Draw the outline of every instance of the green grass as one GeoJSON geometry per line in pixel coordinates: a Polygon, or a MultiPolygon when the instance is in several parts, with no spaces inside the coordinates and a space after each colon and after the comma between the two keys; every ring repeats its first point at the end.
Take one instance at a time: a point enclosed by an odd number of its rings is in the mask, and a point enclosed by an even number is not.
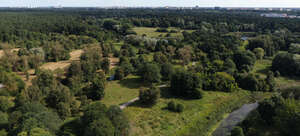
{"type": "MultiPolygon", "coordinates": [[[[167,36],[167,33],[161,32],[157,32],[155,31],[159,28],[149,27],[134,27],[133,30],[134,31],[138,34],[136,35],[143,36],[141,35],[146,34],[148,38],[149,37],[154,38],[158,38],[161,34],[164,38],[166,34],[167,36]]],[[[182,32],[185,31],[178,28],[170,27],[172,28],[168,28],[169,32],[171,30],[176,30],[179,32],[175,33],[171,33],[171,37],[183,38],[181,37],[183,37],[182,32]]],[[[195,30],[185,30],[188,32],[192,32],[195,30]]]]}
{"type": "Polygon", "coordinates": [[[108,83],[105,90],[105,95],[101,102],[108,106],[113,105],[119,105],[123,103],[127,102],[137,97],[138,97],[139,88],[144,84],[141,82],[139,77],[130,75],[128,77],[121,81],[114,81],[108,82],[108,83]]]}
{"type": "MultiPolygon", "coordinates": [[[[166,97],[162,96],[156,105],[150,108],[145,107],[141,107],[138,103],[133,104],[124,110],[127,114],[131,123],[132,132],[131,136],[138,136],[142,135],[147,136],[158,136],[156,135],[168,136],[185,135],[190,134],[191,130],[194,131],[196,125],[202,123],[204,128],[199,129],[207,129],[205,124],[210,121],[206,119],[209,115],[219,110],[219,107],[229,104],[232,106],[238,104],[236,103],[242,104],[250,94],[246,91],[242,91],[234,93],[212,92],[205,92],[203,99],[197,100],[188,100],[178,99],[170,97],[166,97]],[[184,105],[185,108],[183,113],[177,113],[171,112],[165,109],[167,105],[167,103],[172,100],[176,102],[184,105]]],[[[214,127],[208,129],[207,133],[211,133],[211,131],[214,127]]],[[[226,113],[225,113],[220,117],[222,118],[226,113]]]]}
{"type": "MultiPolygon", "coordinates": [[[[262,60],[260,60],[256,61],[256,63],[254,67],[253,72],[259,74],[260,76],[265,78],[267,74],[268,71],[270,71],[270,67],[272,66],[272,60],[264,59],[262,60]]],[[[299,85],[300,83],[300,78],[294,77],[287,77],[281,76],[275,79],[275,80],[277,84],[277,86],[279,89],[288,87],[293,86],[299,85]]]]}
{"type": "Polygon", "coordinates": [[[262,76],[262,77],[266,77],[268,71],[270,71],[270,68],[272,64],[272,60],[263,59],[261,60],[257,60],[254,66],[253,71],[253,72],[258,74],[262,76]]]}

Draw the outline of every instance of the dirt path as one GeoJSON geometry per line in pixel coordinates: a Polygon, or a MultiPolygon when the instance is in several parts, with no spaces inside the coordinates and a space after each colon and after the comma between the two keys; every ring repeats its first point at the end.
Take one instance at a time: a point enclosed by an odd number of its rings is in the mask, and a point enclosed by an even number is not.
{"type": "Polygon", "coordinates": [[[122,109],[125,109],[126,107],[139,100],[139,98],[137,97],[131,100],[126,103],[123,104],[119,106],[121,110],[122,109]]]}

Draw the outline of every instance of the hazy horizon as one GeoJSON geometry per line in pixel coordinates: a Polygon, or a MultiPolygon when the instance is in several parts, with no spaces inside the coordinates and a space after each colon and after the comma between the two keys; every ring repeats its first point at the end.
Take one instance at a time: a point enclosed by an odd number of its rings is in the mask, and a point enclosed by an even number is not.
{"type": "Polygon", "coordinates": [[[286,1],[278,0],[163,0],[165,1],[159,0],[116,0],[87,0],[89,1],[83,0],[0,0],[0,7],[26,7],[30,6],[35,7],[47,7],[52,6],[75,7],[112,7],[116,6],[129,7],[162,7],[166,6],[183,7],[192,7],[196,6],[203,7],[213,7],[217,6],[222,7],[267,7],[290,8],[300,8],[300,0],[284,0],[286,1]]]}

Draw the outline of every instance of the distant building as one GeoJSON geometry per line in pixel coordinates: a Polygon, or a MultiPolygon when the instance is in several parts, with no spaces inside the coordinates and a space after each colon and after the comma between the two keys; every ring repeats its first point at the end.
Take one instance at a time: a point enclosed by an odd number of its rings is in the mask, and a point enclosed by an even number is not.
{"type": "Polygon", "coordinates": [[[265,13],[260,15],[263,17],[271,17],[284,18],[288,17],[289,16],[285,13],[265,13]]]}

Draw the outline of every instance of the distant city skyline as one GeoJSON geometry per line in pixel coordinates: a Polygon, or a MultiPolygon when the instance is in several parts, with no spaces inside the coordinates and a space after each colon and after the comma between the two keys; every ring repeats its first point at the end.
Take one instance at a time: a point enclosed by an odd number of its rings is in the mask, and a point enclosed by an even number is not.
{"type": "Polygon", "coordinates": [[[183,7],[192,7],[196,6],[203,7],[213,7],[217,6],[222,7],[279,7],[286,8],[293,7],[295,8],[300,7],[300,0],[0,0],[0,7],[47,7],[52,6],[75,7],[111,7],[115,6],[128,7],[162,7],[166,6],[183,7]]]}

